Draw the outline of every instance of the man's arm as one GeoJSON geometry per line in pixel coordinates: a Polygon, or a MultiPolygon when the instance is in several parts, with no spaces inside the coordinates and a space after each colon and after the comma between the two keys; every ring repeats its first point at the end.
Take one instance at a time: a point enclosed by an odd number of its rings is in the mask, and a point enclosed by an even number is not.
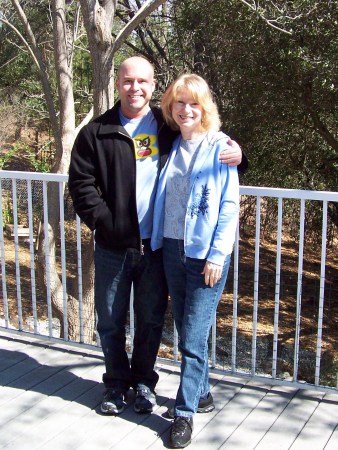
{"type": "Polygon", "coordinates": [[[68,187],[73,203],[74,209],[84,223],[93,231],[96,227],[98,221],[102,221],[104,217],[108,214],[107,205],[103,200],[98,190],[94,151],[91,135],[88,131],[88,126],[81,129],[76,139],[72,150],[69,171],[68,187]]]}
{"type": "Polygon", "coordinates": [[[228,142],[229,148],[220,153],[220,160],[223,164],[227,164],[232,167],[233,166],[238,166],[237,168],[239,172],[243,173],[247,170],[248,166],[248,160],[246,156],[242,151],[240,147],[237,142],[229,138],[228,142]]]}

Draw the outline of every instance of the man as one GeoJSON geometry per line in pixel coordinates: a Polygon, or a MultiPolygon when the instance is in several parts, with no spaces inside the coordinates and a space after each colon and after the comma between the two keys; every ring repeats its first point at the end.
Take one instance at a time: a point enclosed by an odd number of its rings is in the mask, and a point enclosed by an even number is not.
{"type": "MultiPolygon", "coordinates": [[[[97,314],[97,325],[105,360],[106,372],[102,375],[106,390],[101,404],[101,412],[107,414],[119,414],[124,410],[126,393],[131,386],[136,393],[134,407],[135,411],[140,413],[151,412],[156,402],[155,391],[158,375],[154,368],[159,347],[167,304],[167,288],[163,271],[161,251],[152,252],[150,248],[154,199],[158,174],[165,162],[176,134],[165,124],[160,109],[149,105],[155,86],[153,66],[143,57],[132,57],[125,60],[119,68],[116,84],[120,99],[113,108],[94,120],[80,131],[73,148],[69,173],[69,188],[77,214],[91,230],[95,230],[95,306],[97,314]],[[134,289],[134,308],[136,320],[134,343],[130,364],[125,347],[125,328],[132,284],[134,289]]],[[[233,150],[223,157],[223,161],[236,166],[241,160],[241,149],[233,142],[233,150]]]]}

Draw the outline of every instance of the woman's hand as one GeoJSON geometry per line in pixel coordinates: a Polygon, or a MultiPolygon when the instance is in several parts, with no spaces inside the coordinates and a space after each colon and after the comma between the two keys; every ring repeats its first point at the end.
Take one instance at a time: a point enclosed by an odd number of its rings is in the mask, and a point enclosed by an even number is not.
{"type": "Polygon", "coordinates": [[[222,273],[223,266],[215,264],[208,261],[206,261],[202,274],[204,274],[205,278],[205,283],[206,285],[210,285],[210,287],[212,287],[220,280],[222,273]]]}

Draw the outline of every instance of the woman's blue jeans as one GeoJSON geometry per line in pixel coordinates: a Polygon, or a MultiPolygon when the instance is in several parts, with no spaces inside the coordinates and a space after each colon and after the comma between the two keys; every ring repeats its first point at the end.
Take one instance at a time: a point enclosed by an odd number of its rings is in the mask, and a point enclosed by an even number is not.
{"type": "Polygon", "coordinates": [[[179,346],[182,356],[180,382],[175,405],[175,416],[191,417],[197,410],[200,397],[206,395],[210,389],[208,379],[208,340],[211,327],[220,298],[223,292],[230,264],[231,255],[226,256],[221,279],[212,288],[206,285],[202,273],[206,260],[190,258],[186,257],[184,251],[184,242],[180,240],[165,238],[163,249],[164,266],[167,279],[175,323],[179,337],[179,346]]]}
{"type": "Polygon", "coordinates": [[[97,315],[97,329],[101,340],[101,344],[105,359],[106,372],[103,376],[104,385],[108,388],[114,388],[126,391],[131,387],[136,388],[137,384],[145,384],[153,391],[158,380],[158,376],[154,368],[161,340],[163,326],[168,297],[167,287],[163,267],[162,250],[151,252],[149,240],[144,240],[144,255],[135,249],[111,251],[103,248],[96,244],[95,249],[95,304],[97,315]],[[133,343],[134,345],[130,364],[126,350],[126,326],[132,283],[134,291],[135,333],[133,343]]]}

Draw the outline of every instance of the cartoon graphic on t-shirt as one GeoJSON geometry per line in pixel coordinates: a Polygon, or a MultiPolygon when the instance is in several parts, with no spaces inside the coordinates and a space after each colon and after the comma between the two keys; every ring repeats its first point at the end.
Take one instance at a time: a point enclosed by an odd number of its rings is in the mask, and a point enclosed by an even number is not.
{"type": "Polygon", "coordinates": [[[134,137],[135,149],[135,153],[136,159],[142,159],[147,157],[152,156],[158,153],[158,148],[156,145],[156,135],[140,134],[134,137]]]}

